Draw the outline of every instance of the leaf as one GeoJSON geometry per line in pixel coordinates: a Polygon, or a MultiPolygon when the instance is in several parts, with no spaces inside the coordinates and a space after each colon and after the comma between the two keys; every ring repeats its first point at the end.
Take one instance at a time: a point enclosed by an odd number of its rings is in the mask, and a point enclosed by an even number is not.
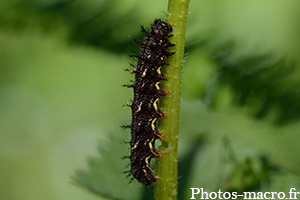
{"type": "Polygon", "coordinates": [[[101,157],[89,157],[87,160],[88,166],[88,170],[76,170],[75,174],[72,178],[75,184],[80,186],[100,196],[106,197],[111,199],[120,200],[138,200],[141,196],[144,191],[144,189],[140,187],[140,184],[135,181],[129,184],[130,178],[127,178],[123,172],[130,169],[125,167],[129,162],[121,159],[122,156],[129,153],[127,145],[121,143],[121,139],[112,134],[111,141],[105,140],[101,140],[98,146],[101,157]]]}
{"type": "Polygon", "coordinates": [[[288,191],[288,188],[297,187],[298,183],[299,177],[290,171],[299,172],[299,168],[294,168],[290,169],[285,167],[292,164],[297,165],[300,161],[296,155],[299,150],[298,139],[294,134],[284,137],[282,133],[287,132],[292,133],[297,131],[299,126],[292,125],[278,130],[278,127],[264,121],[255,120],[242,112],[240,108],[225,111],[221,110],[207,113],[205,110],[205,105],[199,101],[194,101],[190,102],[182,101],[181,122],[179,169],[179,190],[181,199],[186,199],[191,198],[191,188],[203,188],[207,192],[222,190],[223,192],[228,191],[242,192],[257,191],[288,191]],[[290,140],[293,136],[295,143],[289,141],[289,145],[281,146],[282,140],[290,140]]]}
{"type": "Polygon", "coordinates": [[[188,80],[182,82],[187,85],[193,85],[188,81],[197,79],[198,93],[194,94],[197,98],[205,93],[205,100],[209,100],[210,107],[217,110],[221,108],[225,101],[226,107],[233,105],[248,108],[248,112],[257,119],[263,119],[268,118],[276,124],[285,124],[294,122],[300,118],[300,91],[298,86],[300,83],[300,68],[294,60],[288,59],[283,55],[274,55],[270,53],[259,54],[254,52],[240,53],[243,49],[239,48],[235,42],[231,41],[214,41],[212,37],[189,47],[190,61],[196,56],[203,58],[191,64],[198,66],[194,71],[193,76],[189,75],[188,80]],[[203,52],[208,52],[209,56],[204,54],[203,52]],[[210,72],[213,67],[214,73],[210,72]],[[200,77],[199,74],[205,74],[200,77]],[[207,84],[206,88],[202,86],[207,84]]]}

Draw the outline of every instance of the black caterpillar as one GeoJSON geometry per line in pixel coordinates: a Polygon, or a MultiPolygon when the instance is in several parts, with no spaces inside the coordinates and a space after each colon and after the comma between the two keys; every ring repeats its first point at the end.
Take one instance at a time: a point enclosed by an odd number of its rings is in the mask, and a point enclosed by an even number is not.
{"type": "Polygon", "coordinates": [[[131,65],[136,69],[128,70],[135,74],[135,82],[131,85],[125,85],[125,87],[132,87],[134,91],[134,98],[130,106],[132,111],[132,124],[124,128],[131,128],[131,136],[130,147],[131,155],[129,156],[131,169],[129,172],[133,177],[131,181],[135,178],[140,182],[147,186],[157,181],[158,180],[150,166],[150,162],[152,158],[158,158],[162,156],[155,148],[155,140],[164,137],[158,131],[156,123],[158,118],[166,117],[166,114],[161,111],[158,105],[158,101],[160,97],[169,95],[168,93],[161,88],[159,84],[160,80],[165,80],[163,73],[161,71],[161,67],[167,64],[164,59],[174,54],[176,52],[169,52],[166,48],[176,46],[169,41],[173,28],[168,22],[161,19],[155,19],[150,31],[148,33],[142,26],[141,29],[145,36],[145,41],[143,42],[134,41],[141,45],[141,51],[130,57],[137,57],[138,61],[137,66],[131,65]]]}

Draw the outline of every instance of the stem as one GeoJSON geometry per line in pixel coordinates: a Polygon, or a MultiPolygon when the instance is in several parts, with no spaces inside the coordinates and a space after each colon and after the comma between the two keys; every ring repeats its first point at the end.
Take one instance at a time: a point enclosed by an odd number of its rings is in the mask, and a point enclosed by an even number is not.
{"type": "Polygon", "coordinates": [[[179,123],[180,107],[181,89],[182,75],[182,71],[184,52],[186,29],[186,24],[189,4],[189,0],[169,0],[167,21],[172,25],[174,36],[169,40],[177,46],[170,48],[170,52],[176,52],[168,61],[169,65],[165,69],[164,74],[167,80],[163,84],[162,88],[169,93],[168,97],[162,98],[160,101],[160,105],[163,112],[167,113],[167,117],[159,121],[159,125],[160,131],[163,135],[162,144],[159,149],[163,157],[156,159],[156,173],[160,180],[155,185],[155,200],[177,200],[177,178],[178,146],[179,123]]]}

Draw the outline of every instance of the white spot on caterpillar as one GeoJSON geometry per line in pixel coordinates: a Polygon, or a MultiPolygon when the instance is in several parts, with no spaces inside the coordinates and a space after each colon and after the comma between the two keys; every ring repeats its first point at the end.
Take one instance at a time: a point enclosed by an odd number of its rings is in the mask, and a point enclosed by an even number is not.
{"type": "Polygon", "coordinates": [[[141,101],[140,103],[137,110],[134,112],[137,113],[141,111],[142,103],[141,101]]]}
{"type": "Polygon", "coordinates": [[[157,119],[156,118],[152,120],[151,124],[152,130],[155,130],[155,125],[154,124],[157,119]]]}
{"type": "Polygon", "coordinates": [[[146,75],[147,68],[146,70],[145,68],[145,72],[144,70],[141,76],[143,79],[146,75]]]}
{"type": "Polygon", "coordinates": [[[150,150],[151,149],[153,149],[153,147],[152,143],[154,139],[153,137],[152,139],[149,143],[150,150]]]}
{"type": "Polygon", "coordinates": [[[133,147],[129,149],[130,151],[136,149],[138,145],[139,142],[135,143],[133,147]]]}
{"type": "Polygon", "coordinates": [[[158,99],[158,98],[154,101],[153,105],[155,109],[156,111],[158,107],[157,103],[158,99]]]}
{"type": "Polygon", "coordinates": [[[160,90],[159,83],[158,81],[155,85],[155,87],[159,90],[160,90]]]}
{"type": "Polygon", "coordinates": [[[148,161],[150,157],[151,159],[151,156],[149,156],[145,158],[145,162],[148,168],[149,165],[149,161],[148,161]]]}
{"type": "Polygon", "coordinates": [[[157,73],[160,74],[161,74],[161,68],[160,66],[157,70],[157,73]]]}

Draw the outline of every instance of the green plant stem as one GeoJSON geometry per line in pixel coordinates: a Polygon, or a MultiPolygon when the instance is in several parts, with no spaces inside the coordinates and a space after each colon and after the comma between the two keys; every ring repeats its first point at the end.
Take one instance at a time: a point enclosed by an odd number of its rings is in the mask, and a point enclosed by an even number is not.
{"type": "Polygon", "coordinates": [[[160,105],[163,112],[167,113],[167,117],[159,121],[159,129],[163,135],[162,144],[159,149],[162,155],[162,157],[156,160],[156,173],[160,180],[155,185],[155,200],[177,200],[177,188],[178,142],[179,126],[180,104],[181,93],[182,71],[184,52],[186,29],[186,24],[189,4],[189,0],[169,0],[167,21],[172,25],[173,29],[172,33],[174,36],[169,40],[177,46],[170,48],[170,52],[176,52],[168,61],[169,65],[165,67],[164,74],[168,81],[164,81],[162,88],[169,93],[168,97],[162,98],[160,102],[160,105]]]}

